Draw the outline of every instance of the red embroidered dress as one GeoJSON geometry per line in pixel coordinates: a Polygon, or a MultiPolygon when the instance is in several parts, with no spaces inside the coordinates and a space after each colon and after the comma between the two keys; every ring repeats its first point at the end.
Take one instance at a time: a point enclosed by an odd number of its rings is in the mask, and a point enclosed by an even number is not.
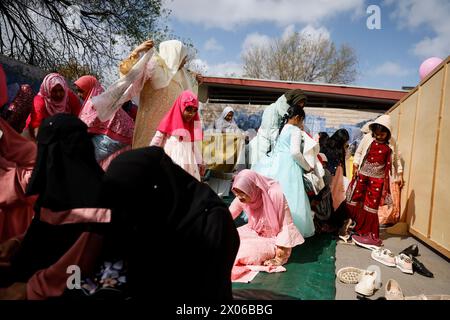
{"type": "Polygon", "coordinates": [[[379,230],[378,207],[390,201],[389,182],[389,173],[391,166],[391,150],[387,144],[377,142],[373,141],[364,159],[358,174],[352,181],[347,192],[347,206],[350,217],[356,224],[354,231],[361,235],[373,233],[379,238],[379,230]]]}

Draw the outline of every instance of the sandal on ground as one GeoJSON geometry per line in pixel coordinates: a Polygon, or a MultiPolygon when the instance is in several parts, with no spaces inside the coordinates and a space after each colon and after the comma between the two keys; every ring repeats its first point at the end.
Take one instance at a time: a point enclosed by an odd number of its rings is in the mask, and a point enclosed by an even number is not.
{"type": "Polygon", "coordinates": [[[348,284],[355,284],[359,282],[363,274],[365,274],[366,270],[361,269],[353,267],[345,267],[338,270],[337,274],[337,278],[342,282],[348,284]]]}

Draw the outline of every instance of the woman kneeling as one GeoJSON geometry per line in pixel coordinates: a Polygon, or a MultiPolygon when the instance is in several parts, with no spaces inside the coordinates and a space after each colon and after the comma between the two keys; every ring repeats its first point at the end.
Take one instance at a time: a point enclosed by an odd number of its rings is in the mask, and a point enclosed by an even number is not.
{"type": "Polygon", "coordinates": [[[303,243],[304,239],[294,224],[287,202],[283,194],[280,184],[273,180],[260,175],[253,171],[249,170],[242,170],[235,178],[232,190],[236,197],[229,207],[230,211],[234,219],[244,210],[248,217],[248,223],[238,228],[241,244],[235,262],[235,266],[253,265],[280,266],[286,263],[291,253],[292,248],[303,243]]]}

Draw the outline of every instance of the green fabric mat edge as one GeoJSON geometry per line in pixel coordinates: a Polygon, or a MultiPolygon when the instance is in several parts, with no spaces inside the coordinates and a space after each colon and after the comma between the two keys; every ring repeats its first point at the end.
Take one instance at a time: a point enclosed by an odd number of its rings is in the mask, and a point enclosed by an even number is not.
{"type": "Polygon", "coordinates": [[[255,277],[251,283],[233,283],[233,290],[246,289],[259,289],[268,290],[277,294],[285,295],[294,298],[304,300],[334,300],[336,292],[335,281],[335,265],[336,241],[333,235],[327,234],[321,234],[306,239],[304,244],[295,247],[288,262],[285,266],[288,271],[280,273],[267,273],[261,272],[255,277]]]}

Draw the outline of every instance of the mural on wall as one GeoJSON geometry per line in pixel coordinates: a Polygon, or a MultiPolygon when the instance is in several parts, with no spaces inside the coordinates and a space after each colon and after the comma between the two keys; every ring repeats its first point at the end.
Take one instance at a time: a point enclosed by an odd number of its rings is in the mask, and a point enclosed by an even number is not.
{"type": "Polygon", "coordinates": [[[310,108],[305,108],[306,117],[305,124],[313,135],[321,132],[325,132],[331,136],[336,130],[344,128],[349,132],[350,138],[350,144],[357,142],[362,138],[361,128],[364,124],[377,118],[382,112],[369,111],[349,109],[323,108],[310,108]]]}
{"type": "Polygon", "coordinates": [[[237,110],[235,114],[235,120],[237,124],[242,130],[247,131],[251,129],[257,130],[260,127],[263,111],[256,113],[249,114],[244,110],[237,110]]]}
{"type": "Polygon", "coordinates": [[[252,130],[257,130],[261,124],[261,120],[263,112],[266,106],[264,105],[221,104],[213,103],[200,103],[200,113],[202,121],[203,126],[204,130],[213,129],[214,125],[214,121],[220,117],[223,110],[227,107],[232,107],[234,110],[234,119],[239,128],[244,131],[252,130]]]}

